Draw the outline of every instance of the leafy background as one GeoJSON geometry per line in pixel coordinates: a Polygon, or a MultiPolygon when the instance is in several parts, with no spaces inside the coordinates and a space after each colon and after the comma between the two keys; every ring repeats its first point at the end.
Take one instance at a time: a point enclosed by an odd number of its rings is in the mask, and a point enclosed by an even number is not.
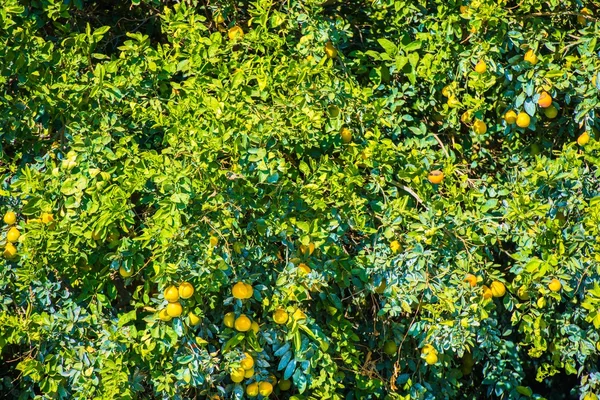
{"type": "Polygon", "coordinates": [[[291,391],[275,390],[271,397],[300,399],[593,398],[600,390],[599,359],[600,297],[599,275],[600,219],[598,116],[600,87],[599,2],[570,0],[376,1],[115,1],[1,0],[0,15],[0,212],[16,211],[20,233],[17,257],[0,259],[0,392],[7,398],[243,398],[245,384],[275,378],[293,380],[291,391]],[[201,324],[192,327],[185,317],[162,323],[156,313],[166,305],[162,290],[187,280],[197,289],[183,307],[201,317],[201,324]],[[261,324],[259,333],[241,334],[222,325],[227,312],[244,313],[261,324]],[[238,365],[244,351],[254,354],[256,375],[242,384],[232,384],[228,373],[238,365]],[[244,302],[231,298],[231,286],[240,280],[254,285],[254,297],[244,302]],[[507,124],[502,117],[510,108],[532,116],[528,129],[507,124]],[[551,93],[559,115],[548,119],[537,105],[540,91],[551,93]],[[483,299],[482,288],[495,280],[506,283],[507,293],[501,298],[483,299]],[[293,318],[284,326],[272,322],[276,308],[305,312],[306,319],[293,318]],[[427,366],[420,352],[427,343],[437,349],[439,362],[427,366]],[[434,168],[445,172],[443,184],[431,185],[426,178],[434,168]],[[229,40],[228,28],[241,26],[244,38],[229,40]],[[473,133],[474,119],[485,121],[486,134],[473,133]],[[563,284],[560,292],[551,292],[546,285],[555,277],[563,284]],[[382,351],[389,340],[399,345],[392,357],[382,351]],[[585,131],[593,140],[581,147],[574,140],[585,131]],[[535,65],[522,60],[529,49],[540,58],[535,65]],[[335,59],[324,54],[328,40],[338,50],[335,59]],[[476,288],[462,281],[468,272],[477,276],[476,288]],[[341,141],[341,128],[351,129],[352,142],[341,141]],[[483,75],[472,70],[480,59],[487,64],[483,75]],[[54,215],[52,224],[38,221],[42,212],[54,215]],[[313,270],[307,276],[297,272],[301,261],[313,270]],[[121,277],[119,268],[134,272],[130,278],[121,277]],[[450,106],[443,89],[459,102],[450,106]],[[315,252],[300,250],[313,242],[315,252]]]}

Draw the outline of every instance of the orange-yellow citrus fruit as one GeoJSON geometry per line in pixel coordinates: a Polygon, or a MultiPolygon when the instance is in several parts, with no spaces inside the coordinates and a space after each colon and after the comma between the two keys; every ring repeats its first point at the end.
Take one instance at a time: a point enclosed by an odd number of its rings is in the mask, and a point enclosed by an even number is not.
{"type": "Polygon", "coordinates": [[[543,108],[547,108],[551,106],[552,104],[552,99],[551,95],[544,91],[544,92],[541,93],[539,98],[538,101],[538,105],[543,108]]]}
{"type": "Polygon", "coordinates": [[[477,284],[477,279],[475,275],[471,274],[467,274],[464,279],[464,281],[469,283],[471,287],[475,287],[477,284]]]}
{"type": "Polygon", "coordinates": [[[432,365],[438,362],[438,357],[436,353],[434,352],[429,352],[425,357],[425,361],[428,365],[432,365]]]}
{"type": "Polygon", "coordinates": [[[179,295],[182,299],[186,299],[191,298],[194,292],[194,288],[193,285],[188,282],[184,282],[179,286],[178,291],[179,295]]]}
{"type": "Polygon", "coordinates": [[[477,134],[485,134],[487,130],[487,126],[486,126],[485,122],[482,121],[478,119],[476,119],[473,125],[474,132],[477,134]]]}
{"type": "Polygon", "coordinates": [[[562,286],[560,281],[557,279],[552,279],[548,286],[549,289],[554,292],[560,291],[562,286]]]}
{"type": "Polygon", "coordinates": [[[288,320],[288,314],[285,310],[281,309],[277,309],[274,313],[274,314],[273,318],[275,323],[280,324],[285,324],[288,320]]]}
{"type": "Polygon", "coordinates": [[[434,170],[429,173],[428,178],[429,182],[433,184],[440,184],[444,178],[444,174],[442,171],[438,170],[434,170]]]}
{"type": "Polygon", "coordinates": [[[252,321],[251,326],[251,328],[254,332],[256,334],[259,332],[260,328],[259,324],[255,321],[252,321]]]}
{"type": "Polygon", "coordinates": [[[264,397],[267,397],[272,393],[273,389],[273,385],[269,382],[262,382],[260,383],[259,384],[259,394],[264,397]]]}
{"type": "Polygon", "coordinates": [[[241,282],[237,282],[232,288],[232,294],[234,298],[239,299],[245,299],[249,298],[248,293],[248,288],[245,283],[241,282]]]}
{"type": "Polygon", "coordinates": [[[8,225],[12,225],[16,223],[16,215],[13,211],[9,211],[4,215],[3,219],[4,223],[8,225]]]}
{"type": "Polygon", "coordinates": [[[333,45],[331,41],[328,41],[325,46],[325,52],[328,58],[332,59],[337,57],[337,50],[333,45]]]}
{"type": "Polygon", "coordinates": [[[166,308],[167,312],[168,315],[174,318],[174,317],[178,317],[182,314],[183,310],[182,305],[178,302],[172,302],[174,303],[169,303],[166,308]]]}
{"type": "Polygon", "coordinates": [[[41,216],[41,222],[45,224],[47,224],[53,221],[54,219],[52,214],[48,213],[43,213],[41,216]]]}
{"type": "Polygon", "coordinates": [[[19,238],[20,237],[20,233],[18,229],[14,226],[10,228],[7,233],[6,238],[7,241],[12,243],[16,242],[19,238]]]}
{"type": "Polygon", "coordinates": [[[254,368],[252,368],[245,370],[245,372],[244,377],[247,378],[252,378],[250,377],[254,376],[254,368]]]}
{"type": "Polygon", "coordinates": [[[352,134],[350,130],[346,127],[343,127],[340,133],[343,143],[350,143],[352,140],[352,134]]]}
{"type": "Polygon", "coordinates": [[[517,115],[515,111],[513,110],[509,110],[504,116],[505,121],[509,124],[514,124],[517,120],[517,115]]]}
{"type": "Polygon", "coordinates": [[[250,369],[254,367],[254,360],[252,356],[248,353],[244,353],[244,357],[241,362],[240,364],[242,368],[243,368],[246,370],[250,369]]]}
{"type": "Polygon", "coordinates": [[[172,285],[168,287],[167,287],[164,292],[164,297],[167,301],[171,303],[176,302],[179,300],[179,292],[177,288],[173,285],[172,285]]]}
{"type": "Polygon", "coordinates": [[[233,328],[234,326],[235,320],[235,316],[234,312],[230,312],[224,315],[224,324],[226,327],[233,328]]]}
{"type": "Polygon", "coordinates": [[[254,397],[258,396],[259,391],[257,382],[255,382],[248,384],[246,387],[246,394],[250,397],[254,397]]]}
{"type": "Polygon", "coordinates": [[[230,40],[242,39],[244,37],[244,33],[241,27],[237,26],[233,26],[235,27],[230,28],[228,32],[228,36],[230,40]]]}
{"type": "Polygon", "coordinates": [[[14,257],[17,253],[17,249],[16,248],[13,244],[9,242],[10,243],[6,243],[5,248],[3,254],[5,258],[10,258],[14,257]]]}
{"type": "Polygon", "coordinates": [[[493,297],[493,295],[492,291],[489,287],[484,285],[482,289],[483,289],[483,298],[485,299],[489,299],[493,297]]]}
{"type": "Polygon", "coordinates": [[[234,326],[237,331],[244,332],[248,331],[251,327],[251,322],[249,318],[246,315],[242,314],[235,320],[234,325],[234,326]]]}
{"type": "Polygon", "coordinates": [[[242,381],[244,379],[245,371],[243,368],[238,368],[236,369],[231,371],[230,376],[232,381],[236,383],[238,383],[242,381]]]}
{"type": "Polygon", "coordinates": [[[524,56],[524,61],[526,61],[534,65],[536,64],[538,60],[537,56],[533,50],[532,49],[528,51],[527,51],[525,55],[524,56]]]}
{"type": "Polygon", "coordinates": [[[160,320],[164,321],[168,321],[172,320],[172,318],[167,312],[166,308],[160,311],[158,315],[160,320]]]}
{"type": "Polygon", "coordinates": [[[530,124],[530,116],[525,112],[520,112],[517,117],[516,123],[517,125],[518,126],[522,128],[527,128],[530,124]]]}
{"type": "Polygon", "coordinates": [[[578,145],[583,146],[584,146],[588,143],[590,139],[590,135],[586,132],[583,132],[577,139],[577,141],[578,145]]]}
{"type": "Polygon", "coordinates": [[[397,253],[400,249],[401,248],[401,244],[396,240],[395,240],[390,243],[390,249],[391,249],[393,253],[397,253]]]}
{"type": "Polygon", "coordinates": [[[476,64],[475,69],[475,71],[480,74],[482,74],[486,71],[487,67],[485,62],[482,60],[481,60],[476,64]]]}

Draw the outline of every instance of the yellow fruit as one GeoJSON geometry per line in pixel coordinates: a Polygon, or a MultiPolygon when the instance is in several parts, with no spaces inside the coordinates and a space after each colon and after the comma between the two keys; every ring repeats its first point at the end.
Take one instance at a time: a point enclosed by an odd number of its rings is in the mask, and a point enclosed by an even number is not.
{"type": "Polygon", "coordinates": [[[484,299],[489,299],[493,297],[493,295],[492,290],[488,287],[484,285],[482,289],[483,289],[483,293],[482,295],[484,299]]]}
{"type": "Polygon", "coordinates": [[[167,314],[172,317],[178,317],[182,314],[183,310],[182,305],[178,302],[172,302],[174,303],[169,303],[166,308],[167,314]]]}
{"type": "Polygon", "coordinates": [[[558,109],[553,105],[550,106],[544,110],[544,114],[547,118],[551,119],[555,118],[558,114],[558,109]]]}
{"type": "Polygon", "coordinates": [[[251,322],[249,318],[246,315],[242,314],[235,320],[234,325],[234,326],[237,331],[244,332],[248,331],[251,327],[251,322]]]}
{"type": "Polygon", "coordinates": [[[547,302],[545,298],[546,297],[540,297],[537,301],[537,307],[540,308],[544,308],[546,306],[547,302]]]}
{"type": "Polygon", "coordinates": [[[482,74],[485,72],[486,72],[487,67],[485,62],[482,60],[481,60],[476,64],[475,69],[475,71],[480,74],[482,74]]]}
{"type": "Polygon", "coordinates": [[[190,325],[193,326],[197,325],[199,324],[201,320],[199,316],[198,316],[192,312],[191,311],[188,315],[188,320],[190,325]]]}
{"type": "Polygon", "coordinates": [[[179,286],[178,291],[179,295],[182,299],[186,299],[191,298],[194,292],[194,288],[193,285],[188,282],[184,282],[179,286]]]}
{"type": "Polygon", "coordinates": [[[239,299],[246,299],[250,297],[248,292],[248,288],[246,284],[242,282],[238,282],[233,286],[232,290],[232,294],[234,298],[239,299]]]}
{"type": "Polygon", "coordinates": [[[251,328],[254,332],[256,334],[259,332],[260,328],[259,324],[255,321],[252,321],[251,326],[251,328]]]}
{"type": "Polygon", "coordinates": [[[245,285],[247,294],[246,295],[246,299],[248,299],[252,297],[253,295],[253,289],[252,285],[245,283],[243,284],[245,285]]]}
{"type": "Polygon", "coordinates": [[[537,56],[532,49],[528,51],[527,51],[525,55],[524,56],[524,61],[531,63],[533,65],[535,65],[536,64],[538,60],[537,56]]]}
{"type": "Polygon", "coordinates": [[[20,233],[18,229],[14,226],[10,228],[7,233],[6,238],[7,241],[12,243],[16,242],[19,238],[20,237],[20,233]]]}
{"type": "Polygon", "coordinates": [[[383,349],[384,353],[390,356],[395,355],[398,349],[398,348],[397,344],[393,341],[390,340],[385,343],[383,349]]]}
{"type": "Polygon", "coordinates": [[[53,221],[54,221],[53,215],[49,213],[43,213],[41,216],[41,222],[45,224],[47,224],[53,221]]]}
{"type": "Polygon", "coordinates": [[[505,286],[502,282],[496,281],[492,282],[492,283],[490,288],[494,297],[501,297],[505,295],[506,290],[505,286]]]}
{"type": "Polygon", "coordinates": [[[16,215],[13,211],[9,211],[4,215],[3,219],[4,223],[8,225],[12,225],[16,223],[16,215]]]}
{"type": "Polygon", "coordinates": [[[544,91],[544,92],[541,93],[539,98],[538,101],[538,105],[542,108],[547,108],[551,106],[552,104],[552,99],[551,95],[544,91]]]}
{"type": "Polygon", "coordinates": [[[530,299],[530,297],[528,292],[527,290],[529,289],[525,286],[520,286],[517,292],[517,297],[518,295],[519,299],[525,301],[530,299]]]}
{"type": "Polygon", "coordinates": [[[475,275],[471,274],[467,274],[464,279],[464,281],[469,283],[471,287],[475,287],[477,284],[477,279],[475,275]]]}
{"type": "Polygon", "coordinates": [[[244,33],[241,27],[237,26],[233,26],[235,27],[230,28],[228,32],[228,36],[230,40],[242,39],[244,37],[244,33]]]}
{"type": "Polygon", "coordinates": [[[121,266],[119,269],[119,270],[120,275],[124,278],[127,278],[132,276],[134,272],[134,270],[135,269],[131,268],[128,270],[121,266]]]}
{"type": "Polygon", "coordinates": [[[527,128],[530,124],[530,116],[525,112],[520,112],[517,117],[516,123],[517,125],[518,126],[522,128],[527,128]]]}
{"type": "Polygon", "coordinates": [[[328,41],[325,46],[325,52],[328,58],[332,59],[337,57],[337,50],[333,45],[331,41],[328,41]]]}
{"type": "Polygon", "coordinates": [[[578,145],[583,146],[584,146],[588,143],[590,139],[590,135],[586,132],[583,132],[577,139],[577,141],[578,145]]]}
{"type": "Polygon", "coordinates": [[[352,141],[352,134],[350,130],[348,128],[344,127],[341,131],[340,133],[342,140],[344,143],[348,143],[352,141]]]}
{"type": "Polygon", "coordinates": [[[299,272],[302,274],[308,274],[311,272],[311,268],[307,265],[304,263],[300,263],[298,266],[299,272]]]}
{"type": "Polygon", "coordinates": [[[438,170],[434,170],[429,173],[428,178],[429,182],[433,184],[440,184],[444,178],[444,174],[442,171],[438,170]]]}
{"type": "Polygon", "coordinates": [[[219,238],[215,236],[211,236],[209,240],[211,246],[214,247],[218,245],[219,239],[219,238]]]}
{"type": "Polygon", "coordinates": [[[463,5],[458,9],[460,9],[460,13],[463,14],[467,14],[468,12],[468,7],[464,5],[463,5]]]}
{"type": "Polygon", "coordinates": [[[245,370],[245,372],[244,377],[247,378],[252,378],[250,377],[254,376],[254,368],[252,368],[245,370]]]}
{"type": "Polygon", "coordinates": [[[432,365],[438,362],[438,357],[436,353],[434,352],[429,352],[425,357],[425,361],[428,365],[432,365]]]}
{"type": "Polygon", "coordinates": [[[230,312],[224,315],[224,324],[226,327],[233,328],[234,326],[235,319],[235,315],[234,312],[230,312]]]}
{"type": "Polygon", "coordinates": [[[466,110],[461,116],[461,122],[468,124],[472,119],[472,111],[470,110],[466,110]]]}
{"type": "Polygon", "coordinates": [[[449,98],[451,94],[451,86],[449,85],[443,88],[441,93],[442,93],[443,96],[449,98]]]}
{"type": "Polygon", "coordinates": [[[485,134],[487,130],[487,126],[486,125],[483,121],[476,119],[473,125],[474,132],[477,134],[485,134]]]}
{"type": "Polygon", "coordinates": [[[230,374],[231,380],[236,383],[238,383],[242,381],[244,379],[245,371],[243,368],[237,368],[239,369],[232,370],[230,374]]]}
{"type": "Polygon", "coordinates": [[[390,249],[391,249],[393,253],[397,253],[401,248],[401,244],[396,240],[395,240],[390,243],[390,249]]]}
{"type": "Polygon", "coordinates": [[[273,318],[275,323],[280,324],[285,324],[288,320],[288,314],[285,310],[281,309],[277,309],[274,313],[274,314],[273,318]]]}
{"type": "Polygon", "coordinates": [[[252,369],[254,366],[254,360],[252,356],[248,353],[244,353],[244,357],[241,362],[240,364],[242,368],[243,368],[246,370],[252,369]]]}
{"type": "Polygon", "coordinates": [[[460,106],[460,101],[454,96],[450,96],[447,101],[447,104],[450,108],[454,108],[460,106]]]}
{"type": "Polygon", "coordinates": [[[291,387],[292,382],[290,380],[284,379],[279,381],[278,386],[281,391],[286,391],[290,389],[291,387]]]}
{"type": "Polygon", "coordinates": [[[552,279],[550,283],[548,284],[548,288],[553,292],[555,292],[560,291],[562,286],[560,281],[557,279],[552,279]]]}
{"type": "Polygon", "coordinates": [[[172,318],[167,312],[166,308],[160,311],[158,315],[159,319],[163,321],[168,321],[172,320],[172,318]]]}
{"type": "Polygon", "coordinates": [[[248,384],[246,387],[246,394],[250,397],[254,397],[258,396],[259,391],[258,384],[257,382],[255,382],[248,384]]]}
{"type": "Polygon", "coordinates": [[[517,115],[515,111],[513,110],[509,110],[504,116],[505,121],[509,124],[514,124],[517,120],[517,115]]]}
{"type": "Polygon", "coordinates": [[[13,244],[9,242],[10,243],[6,243],[5,248],[3,254],[5,258],[10,258],[14,257],[17,253],[17,249],[16,248],[13,244]]]}
{"type": "Polygon", "coordinates": [[[164,292],[164,297],[167,301],[171,303],[176,302],[179,300],[179,292],[177,288],[173,285],[172,285],[168,287],[167,287],[164,292]]]}
{"type": "Polygon", "coordinates": [[[264,397],[266,397],[270,395],[272,393],[273,389],[273,385],[269,382],[261,382],[259,385],[259,394],[264,397]]]}

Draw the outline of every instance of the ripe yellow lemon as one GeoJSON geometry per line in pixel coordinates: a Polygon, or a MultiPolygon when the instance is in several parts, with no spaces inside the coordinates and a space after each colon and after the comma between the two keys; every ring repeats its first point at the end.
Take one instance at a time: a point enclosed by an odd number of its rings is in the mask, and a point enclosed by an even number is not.
{"type": "Polygon", "coordinates": [[[501,297],[505,295],[506,289],[504,283],[497,281],[492,282],[492,283],[490,288],[493,296],[496,297],[501,297]]]}
{"type": "Polygon", "coordinates": [[[350,143],[352,140],[352,134],[350,130],[346,127],[343,127],[340,133],[343,143],[350,143]]]}
{"type": "Polygon", "coordinates": [[[218,245],[219,239],[219,238],[215,236],[211,236],[209,239],[210,244],[212,247],[216,247],[218,245]]]}
{"type": "Polygon", "coordinates": [[[544,110],[544,114],[547,118],[552,119],[554,119],[558,114],[558,109],[553,105],[550,106],[544,110]]]}
{"type": "Polygon", "coordinates": [[[244,353],[244,357],[241,362],[240,364],[243,369],[248,370],[254,367],[254,360],[252,356],[248,353],[246,353],[248,352],[244,353]]]}
{"type": "Polygon", "coordinates": [[[47,224],[53,221],[54,221],[53,215],[49,213],[42,213],[41,217],[41,221],[42,223],[47,224]]]}
{"type": "Polygon", "coordinates": [[[167,301],[171,303],[176,302],[179,300],[179,292],[177,288],[173,285],[172,285],[168,287],[167,287],[164,292],[164,297],[167,301]]]}
{"type": "Polygon", "coordinates": [[[389,355],[390,356],[395,355],[398,349],[398,348],[397,344],[393,341],[390,340],[385,343],[383,349],[385,354],[389,355]]]}
{"type": "Polygon", "coordinates": [[[249,284],[245,283],[244,284],[246,287],[246,299],[248,299],[252,297],[253,295],[253,286],[249,284]]]}
{"type": "Polygon", "coordinates": [[[428,365],[432,365],[438,362],[438,357],[436,353],[434,352],[429,352],[425,357],[425,361],[428,365]]]}
{"type": "Polygon", "coordinates": [[[290,389],[291,387],[292,382],[290,380],[284,379],[279,381],[278,386],[281,391],[286,391],[290,389]]]}
{"type": "Polygon", "coordinates": [[[422,355],[424,355],[428,354],[432,352],[436,352],[435,348],[431,345],[430,344],[426,344],[421,350],[422,355]]]}
{"type": "Polygon", "coordinates": [[[260,328],[259,324],[255,321],[252,321],[251,326],[251,328],[254,332],[256,334],[259,332],[260,328]]]}
{"type": "Polygon", "coordinates": [[[469,283],[471,287],[475,287],[477,284],[477,279],[475,275],[471,274],[467,274],[464,279],[464,281],[469,283]]]}
{"type": "Polygon", "coordinates": [[[168,321],[172,320],[172,318],[167,312],[166,308],[160,311],[158,315],[159,319],[163,321],[168,321]]]}
{"type": "Polygon", "coordinates": [[[128,270],[122,266],[119,268],[119,272],[120,274],[123,278],[127,278],[132,276],[134,272],[134,270],[135,269],[131,268],[128,270]]]}
{"type": "Polygon", "coordinates": [[[186,299],[191,298],[194,292],[194,288],[193,285],[188,282],[184,282],[179,286],[178,291],[179,295],[182,299],[186,299]]]}
{"type": "Polygon", "coordinates": [[[10,258],[14,257],[17,253],[17,249],[16,248],[13,244],[9,242],[10,243],[6,243],[5,248],[3,254],[5,258],[10,258]]]}
{"type": "Polygon", "coordinates": [[[489,299],[493,297],[493,295],[492,291],[489,287],[484,285],[482,289],[483,289],[483,293],[482,295],[484,299],[489,299]]]}
{"type": "Polygon", "coordinates": [[[473,125],[474,132],[477,134],[485,134],[487,130],[487,126],[486,126],[485,122],[482,121],[478,119],[476,119],[473,125]]]}
{"type": "Polygon", "coordinates": [[[250,397],[254,397],[258,396],[259,391],[258,384],[257,382],[255,382],[248,384],[246,387],[246,394],[250,397]]]}
{"type": "Polygon", "coordinates": [[[18,229],[14,226],[10,228],[7,233],[6,238],[7,241],[12,243],[16,242],[19,238],[20,237],[20,233],[18,229]]]}
{"type": "Polygon", "coordinates": [[[537,64],[538,58],[533,49],[531,49],[525,53],[524,57],[524,61],[531,63],[533,65],[537,64]]]}
{"type": "Polygon", "coordinates": [[[429,182],[433,184],[440,184],[444,178],[444,174],[442,171],[438,170],[434,170],[429,173],[428,178],[429,182]]]}
{"type": "Polygon", "coordinates": [[[192,326],[198,325],[199,324],[201,320],[199,316],[198,316],[192,312],[189,312],[188,317],[189,324],[192,326]]]}
{"type": "Polygon", "coordinates": [[[234,326],[235,319],[235,315],[234,312],[230,312],[224,315],[224,324],[226,327],[233,328],[234,326]]]}
{"type": "Polygon", "coordinates": [[[245,372],[244,377],[247,378],[252,378],[250,377],[254,376],[254,368],[252,368],[245,370],[245,372]]]}
{"type": "Polygon", "coordinates": [[[16,215],[13,211],[9,211],[4,215],[3,219],[4,223],[8,225],[12,225],[16,223],[16,215]]]}
{"type": "Polygon", "coordinates": [[[560,291],[562,286],[560,281],[557,279],[552,279],[548,286],[549,289],[554,292],[560,291]]]}
{"type": "Polygon", "coordinates": [[[504,116],[504,120],[509,124],[514,124],[517,120],[517,115],[515,111],[513,110],[509,110],[504,116]]]}
{"type": "Polygon", "coordinates": [[[311,268],[306,264],[305,263],[301,263],[298,265],[298,269],[301,274],[308,274],[311,272],[311,268]]]}
{"type": "Polygon", "coordinates": [[[520,112],[517,117],[516,122],[517,126],[521,127],[522,128],[527,128],[530,124],[530,116],[525,112],[520,112]]]}
{"type": "Polygon", "coordinates": [[[584,132],[577,138],[577,142],[579,146],[584,146],[588,143],[590,139],[590,135],[586,132],[584,132]]]}
{"type": "Polygon", "coordinates": [[[244,33],[241,27],[237,26],[233,26],[235,27],[230,28],[228,32],[228,36],[230,40],[242,39],[244,37],[244,33]]]}
{"type": "Polygon", "coordinates": [[[328,58],[332,59],[337,57],[337,50],[333,45],[331,41],[328,41],[325,46],[325,52],[328,58]]]}
{"type": "Polygon", "coordinates": [[[272,393],[273,389],[273,385],[269,382],[261,382],[259,385],[259,394],[264,397],[267,397],[272,393]]]}
{"type": "Polygon", "coordinates": [[[237,331],[244,332],[248,331],[251,327],[251,322],[249,318],[246,315],[242,314],[235,320],[234,325],[234,326],[237,331]]]}
{"type": "Polygon", "coordinates": [[[167,312],[168,315],[174,318],[175,317],[179,317],[182,313],[183,309],[180,303],[178,302],[172,302],[174,303],[169,303],[166,308],[167,312]]]}
{"type": "Polygon", "coordinates": [[[395,240],[390,243],[390,249],[391,249],[393,253],[397,253],[401,248],[401,244],[396,240],[395,240]]]}
{"type": "Polygon", "coordinates": [[[275,323],[280,324],[285,324],[288,320],[289,317],[287,312],[285,310],[281,309],[277,309],[274,313],[274,314],[273,318],[275,323]]]}
{"type": "Polygon", "coordinates": [[[482,74],[485,72],[486,72],[487,67],[485,62],[482,60],[480,60],[475,66],[475,71],[480,74],[482,74]]]}
{"type": "Polygon", "coordinates": [[[517,295],[519,299],[525,301],[530,299],[529,292],[528,294],[528,289],[526,286],[522,286],[518,288],[517,295]]]}
{"type": "Polygon", "coordinates": [[[249,297],[248,294],[248,288],[245,283],[241,282],[237,282],[232,288],[232,294],[234,298],[239,299],[246,299],[249,297]]]}
{"type": "Polygon", "coordinates": [[[538,105],[542,108],[547,108],[551,106],[552,104],[552,99],[551,95],[544,91],[544,92],[541,93],[539,98],[538,101],[538,105]]]}
{"type": "Polygon", "coordinates": [[[245,371],[243,368],[238,368],[236,369],[231,371],[230,376],[232,381],[236,383],[238,383],[242,381],[244,379],[245,371]]]}

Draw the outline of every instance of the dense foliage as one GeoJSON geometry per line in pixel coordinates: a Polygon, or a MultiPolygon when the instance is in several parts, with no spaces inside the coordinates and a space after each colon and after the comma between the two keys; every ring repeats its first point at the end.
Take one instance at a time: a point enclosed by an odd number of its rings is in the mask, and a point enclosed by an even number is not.
{"type": "Polygon", "coordinates": [[[0,394],[21,399],[252,398],[311,399],[594,398],[600,391],[600,141],[600,43],[600,3],[596,0],[406,0],[166,1],[0,0],[0,214],[4,216],[0,240],[0,394]]]}

